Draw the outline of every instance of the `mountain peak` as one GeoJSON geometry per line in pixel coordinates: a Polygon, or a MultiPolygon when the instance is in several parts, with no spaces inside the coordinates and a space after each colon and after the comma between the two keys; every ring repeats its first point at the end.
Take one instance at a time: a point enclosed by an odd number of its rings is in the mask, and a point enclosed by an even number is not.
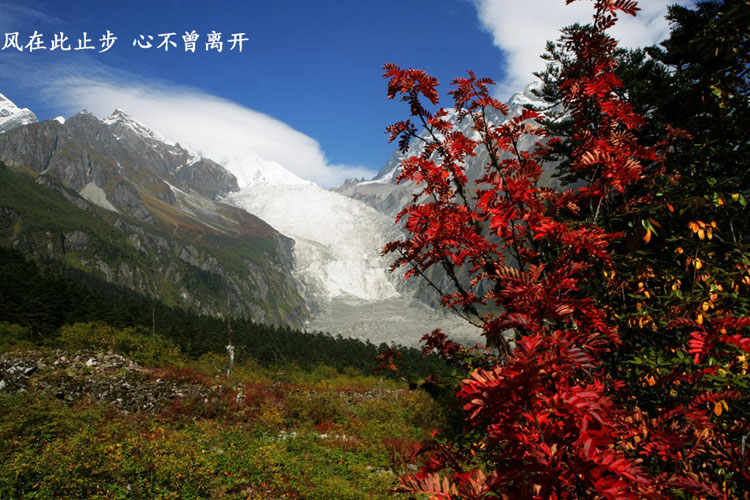
{"type": "Polygon", "coordinates": [[[93,120],[91,119],[98,121],[98,118],[91,113],[87,110],[83,109],[71,116],[70,119],[71,119],[77,118],[75,119],[93,120]]]}
{"type": "Polygon", "coordinates": [[[26,125],[37,122],[37,118],[35,114],[27,108],[20,108],[13,102],[4,95],[0,93],[0,134],[6,131],[19,126],[26,125]]]}
{"type": "Polygon", "coordinates": [[[526,86],[522,92],[515,92],[507,103],[509,107],[517,106],[521,106],[521,107],[529,105],[543,106],[547,104],[543,99],[535,95],[535,91],[540,90],[543,85],[541,81],[533,81],[526,86]]]}
{"type": "Polygon", "coordinates": [[[174,142],[168,140],[133,117],[120,108],[116,108],[108,117],[101,121],[106,125],[115,128],[125,129],[137,135],[142,138],[166,144],[171,146],[175,146],[174,142]]]}
{"type": "Polygon", "coordinates": [[[128,114],[121,108],[117,108],[104,120],[105,122],[110,121],[137,121],[128,114]]]}

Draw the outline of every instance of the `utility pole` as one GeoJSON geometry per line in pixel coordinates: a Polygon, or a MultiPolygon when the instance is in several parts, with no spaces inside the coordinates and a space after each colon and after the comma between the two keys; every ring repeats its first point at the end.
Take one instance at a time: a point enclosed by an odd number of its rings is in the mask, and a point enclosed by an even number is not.
{"type": "Polygon", "coordinates": [[[226,347],[229,355],[229,363],[227,371],[227,375],[230,375],[233,369],[234,357],[234,347],[232,343],[231,316],[230,301],[228,292],[227,295],[227,309],[226,313],[227,319],[227,323],[228,343],[226,347]]]}

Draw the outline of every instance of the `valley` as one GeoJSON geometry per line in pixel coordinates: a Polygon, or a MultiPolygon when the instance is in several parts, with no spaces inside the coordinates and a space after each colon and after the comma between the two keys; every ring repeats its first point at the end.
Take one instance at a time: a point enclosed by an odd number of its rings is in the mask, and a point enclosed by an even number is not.
{"type": "MultiPolygon", "coordinates": [[[[416,280],[405,282],[402,271],[388,272],[391,257],[379,254],[385,243],[400,237],[393,210],[361,201],[355,193],[324,189],[263,158],[217,151],[221,164],[190,151],[213,151],[210,144],[190,142],[183,146],[158,134],[120,108],[102,120],[84,110],[71,117],[38,122],[34,114],[4,98],[6,112],[0,137],[0,159],[15,172],[31,176],[28,183],[9,171],[6,175],[15,178],[5,189],[22,185],[37,198],[52,197],[62,209],[49,209],[54,223],[41,222],[39,213],[9,193],[2,208],[10,215],[3,234],[4,244],[40,257],[57,259],[149,297],[219,317],[227,316],[227,303],[233,316],[382,343],[416,346],[422,336],[438,326],[469,343],[480,342],[480,332],[458,317],[436,309],[434,293],[416,280]],[[110,234],[99,247],[90,243],[98,239],[99,226],[110,234]],[[73,218],[93,221],[79,228],[64,222],[73,218]],[[115,243],[121,249],[114,260],[112,250],[99,250],[115,243]],[[55,194],[35,186],[50,187],[55,194]]],[[[392,158],[387,175],[372,182],[393,193],[401,193],[397,203],[404,201],[411,187],[395,185],[392,158]]]]}

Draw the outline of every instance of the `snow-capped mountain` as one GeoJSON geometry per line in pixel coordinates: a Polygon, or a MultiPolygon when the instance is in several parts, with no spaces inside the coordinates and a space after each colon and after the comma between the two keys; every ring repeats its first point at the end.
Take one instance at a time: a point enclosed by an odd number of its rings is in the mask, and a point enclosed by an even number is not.
{"type": "Polygon", "coordinates": [[[9,244],[29,254],[71,263],[90,274],[145,295],[211,315],[225,314],[229,302],[233,313],[256,321],[302,328],[309,314],[292,273],[294,242],[254,215],[218,200],[238,187],[236,178],[219,164],[196,155],[164,138],[121,110],[102,120],[84,110],[65,120],[53,119],[31,125],[21,125],[0,134],[0,172],[9,181],[0,184],[0,213],[9,214],[14,230],[5,233],[9,244]],[[35,201],[19,199],[19,191],[35,201]],[[38,211],[38,205],[56,208],[38,211]],[[21,191],[11,186],[25,186],[21,191]]]}
{"type": "Polygon", "coordinates": [[[211,158],[218,163],[222,165],[236,176],[240,187],[267,186],[279,185],[284,186],[292,186],[313,185],[313,182],[302,179],[275,161],[267,160],[257,154],[248,152],[236,153],[220,150],[209,152],[201,149],[201,154],[211,158]]]}
{"type": "MultiPolygon", "coordinates": [[[[307,328],[378,342],[396,342],[415,345],[422,335],[437,327],[455,332],[458,338],[477,340],[478,334],[475,328],[429,307],[414,298],[418,291],[415,286],[405,284],[401,275],[388,273],[390,258],[379,255],[385,243],[398,237],[399,233],[393,218],[349,197],[325,189],[292,173],[278,162],[270,161],[244,149],[240,152],[204,144],[198,149],[186,143],[192,162],[196,158],[210,158],[233,174],[240,189],[230,188],[220,199],[265,220],[282,234],[294,240],[294,274],[298,288],[311,312],[307,328]]],[[[131,143],[137,138],[147,146],[185,151],[181,145],[165,139],[122,111],[118,110],[103,121],[121,141],[131,143]]],[[[172,188],[179,204],[187,198],[172,188]]]]}
{"type": "Polygon", "coordinates": [[[224,167],[235,176],[239,187],[259,185],[304,185],[313,183],[304,180],[295,175],[276,162],[266,160],[254,153],[244,150],[241,154],[223,147],[204,144],[200,147],[190,143],[182,145],[166,138],[120,109],[116,109],[113,113],[102,121],[111,128],[119,140],[128,140],[134,138],[144,142],[144,146],[163,148],[167,146],[174,151],[184,151],[190,154],[190,162],[196,162],[203,158],[208,158],[224,167]]]}
{"type": "Polygon", "coordinates": [[[37,118],[35,114],[27,108],[20,108],[17,106],[9,99],[2,94],[0,94],[0,133],[2,133],[13,128],[37,122],[37,118]]]}
{"type": "Polygon", "coordinates": [[[118,140],[129,137],[135,137],[142,141],[146,141],[152,146],[160,147],[167,146],[175,147],[175,143],[170,141],[140,122],[120,108],[116,108],[109,116],[100,121],[106,125],[111,127],[118,140]]]}
{"type": "MultiPolygon", "coordinates": [[[[201,305],[209,309],[214,299],[224,301],[227,288],[233,295],[232,304],[248,305],[255,317],[263,317],[255,299],[242,298],[253,290],[260,294],[269,318],[282,318],[281,310],[293,303],[295,309],[286,316],[300,318],[310,311],[307,329],[381,342],[416,345],[421,336],[439,326],[459,338],[476,341],[480,337],[475,328],[415,300],[416,288],[405,283],[401,275],[388,273],[390,258],[379,255],[384,245],[399,236],[393,217],[344,195],[325,189],[290,172],[282,165],[253,153],[203,144],[200,150],[165,138],[119,108],[102,120],[84,110],[68,119],[56,118],[32,128],[22,126],[0,136],[0,159],[9,165],[24,165],[45,178],[56,178],[88,202],[120,217],[129,217],[181,236],[215,231],[219,236],[203,235],[190,246],[180,250],[178,242],[154,249],[160,273],[165,271],[164,283],[179,279],[186,272],[173,273],[181,266],[193,266],[208,273],[218,272],[222,253],[240,251],[248,238],[255,238],[259,222],[248,219],[254,215],[274,227],[264,230],[272,244],[254,248],[263,256],[236,254],[250,269],[246,284],[236,281],[235,270],[221,269],[221,278],[227,282],[218,297],[200,296],[201,305]],[[289,261],[281,258],[279,268],[271,272],[264,263],[281,252],[287,237],[294,241],[289,261]],[[243,240],[214,250],[198,246],[226,236],[243,240]],[[294,289],[304,297],[304,310],[298,306],[285,277],[289,271],[294,279],[294,289]],[[253,266],[252,259],[263,259],[261,266],[253,266]]],[[[120,231],[128,231],[128,238],[143,250],[163,236],[143,237],[135,226],[118,221],[120,231]]],[[[179,285],[186,302],[194,305],[198,294],[179,285]]],[[[145,269],[135,270],[142,282],[152,280],[145,269]]],[[[14,116],[22,112],[8,101],[14,116]]]]}

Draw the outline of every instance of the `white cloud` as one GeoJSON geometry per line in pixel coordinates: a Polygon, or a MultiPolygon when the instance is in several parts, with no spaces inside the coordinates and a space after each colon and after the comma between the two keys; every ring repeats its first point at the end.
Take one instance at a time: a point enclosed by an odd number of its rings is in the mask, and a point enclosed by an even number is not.
{"type": "MultiPolygon", "coordinates": [[[[507,99],[512,93],[520,91],[535,78],[532,73],[544,69],[544,61],[539,57],[544,51],[546,41],[559,38],[561,28],[577,22],[583,24],[591,22],[593,10],[591,2],[576,2],[566,6],[562,0],[473,0],[483,27],[493,36],[494,44],[504,52],[506,76],[498,85],[498,97],[507,99]]],[[[621,14],[617,25],[612,29],[612,35],[620,41],[620,45],[633,48],[651,45],[664,40],[669,35],[669,26],[665,18],[668,4],[693,5],[692,0],[642,0],[638,3],[641,10],[636,17],[621,14]]]]}
{"type": "Polygon", "coordinates": [[[259,167],[272,170],[271,177],[291,179],[283,170],[287,170],[299,177],[326,187],[337,185],[351,177],[371,177],[376,173],[364,167],[331,164],[317,141],[271,116],[252,110],[237,103],[190,88],[167,83],[147,81],[136,76],[94,63],[77,66],[47,66],[43,70],[26,66],[23,71],[50,104],[70,115],[84,108],[101,118],[108,116],[116,107],[121,109],[161,135],[207,157],[224,164],[240,178],[251,179],[259,167]]]}
{"type": "MultiPolygon", "coordinates": [[[[99,117],[109,115],[115,106],[122,109],[162,135],[219,162],[231,162],[230,169],[242,164],[241,158],[261,159],[279,164],[303,179],[310,180],[325,187],[338,184],[349,177],[373,176],[373,172],[361,167],[330,164],[317,141],[276,119],[233,102],[193,90],[116,84],[114,83],[72,79],[61,82],[64,89],[60,97],[79,108],[85,108],[99,117]]],[[[236,172],[239,177],[248,177],[255,172],[236,172]]]]}

